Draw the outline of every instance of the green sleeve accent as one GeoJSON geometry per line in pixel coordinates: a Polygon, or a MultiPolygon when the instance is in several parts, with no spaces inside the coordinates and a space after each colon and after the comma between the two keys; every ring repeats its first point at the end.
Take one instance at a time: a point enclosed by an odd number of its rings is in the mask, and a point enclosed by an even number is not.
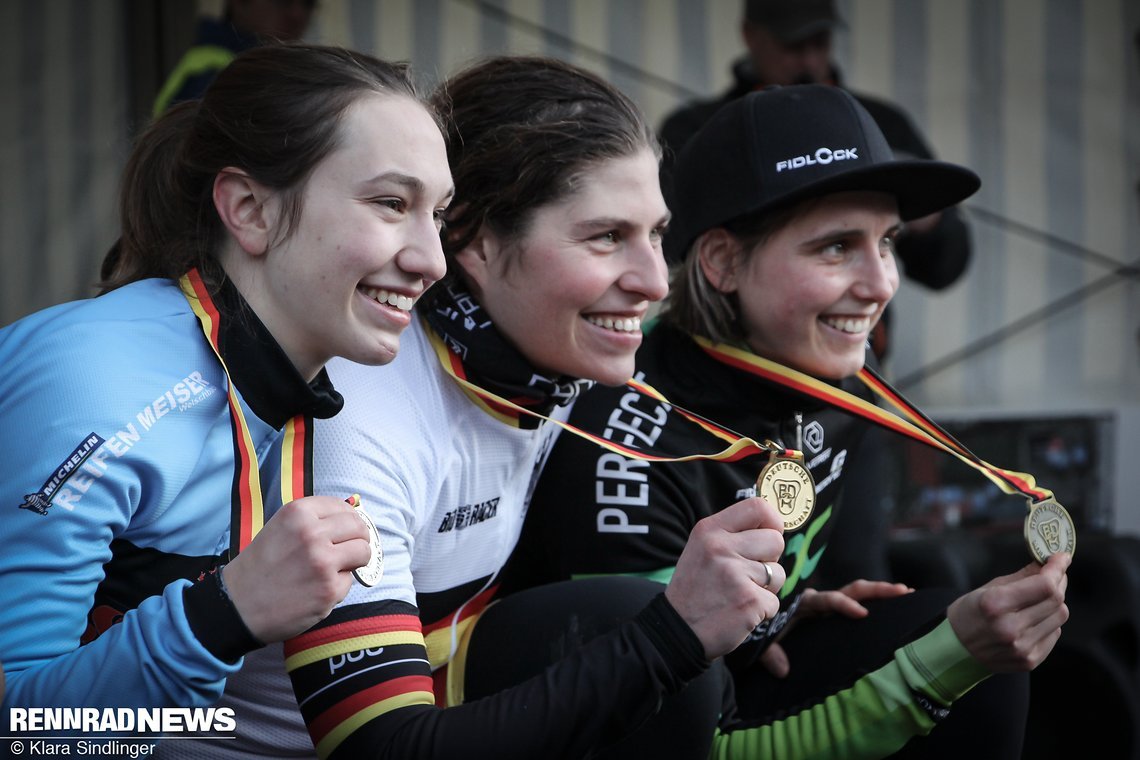
{"type": "Polygon", "coordinates": [[[958,640],[948,622],[944,621],[930,633],[896,651],[891,662],[858,680],[849,688],[827,697],[821,702],[796,714],[763,726],[716,734],[710,757],[722,760],[733,758],[782,757],[804,760],[811,758],[881,758],[899,750],[912,736],[928,734],[936,724],[912,696],[917,691],[946,705],[989,676],[988,671],[972,658],[958,640]]]}
{"type": "Polygon", "coordinates": [[[948,620],[943,620],[937,627],[927,634],[903,647],[904,657],[898,657],[904,669],[907,681],[927,696],[943,705],[948,706],[990,675],[988,669],[972,657],[958,639],[948,620]]]}
{"type": "Polygon", "coordinates": [[[152,116],[156,117],[166,110],[175,95],[189,78],[211,70],[222,70],[235,56],[235,52],[219,46],[196,46],[189,49],[176,66],[164,84],[158,95],[152,108],[152,116]]]}
{"type": "Polygon", "coordinates": [[[575,580],[596,577],[600,577],[618,575],[632,577],[640,577],[666,585],[670,582],[675,571],[675,567],[666,567],[655,570],[635,572],[605,573],[591,573],[573,574],[570,579],[575,580]]]}

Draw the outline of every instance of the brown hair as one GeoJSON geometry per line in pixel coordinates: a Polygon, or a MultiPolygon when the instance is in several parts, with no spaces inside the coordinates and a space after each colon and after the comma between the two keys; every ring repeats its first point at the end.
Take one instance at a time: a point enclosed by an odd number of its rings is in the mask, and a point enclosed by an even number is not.
{"type": "MultiPolygon", "coordinates": [[[[697,250],[706,229],[694,241],[674,274],[669,297],[661,313],[661,320],[674,326],[687,333],[704,337],[716,343],[727,343],[746,348],[746,331],[739,319],[738,295],[720,291],[705,277],[697,250]]],[[[820,201],[817,197],[800,203],[755,215],[740,217],[723,225],[741,251],[735,266],[743,267],[762,245],[783,228],[807,212],[820,201]]]]}
{"type": "Polygon", "coordinates": [[[453,202],[447,214],[447,231],[443,242],[450,278],[460,276],[463,269],[455,263],[454,256],[469,244],[484,225],[509,243],[523,237],[536,209],[573,193],[581,176],[591,165],[612,158],[626,157],[648,147],[660,159],[661,150],[653,131],[630,99],[600,77],[563,61],[543,57],[503,56],[484,60],[455,75],[437,89],[432,101],[447,120],[448,156],[456,188],[453,202]]]}
{"type": "Polygon", "coordinates": [[[175,278],[198,266],[208,281],[217,281],[220,269],[216,259],[225,231],[212,200],[214,178],[225,167],[238,167],[256,181],[280,193],[285,211],[285,228],[277,231],[278,241],[290,235],[299,217],[304,186],[314,167],[339,145],[341,117],[359,98],[371,93],[404,96],[420,102],[435,113],[419,96],[404,64],[393,64],[341,48],[301,44],[276,44],[252,48],[237,56],[217,77],[200,100],[179,104],[155,120],[139,138],[124,171],[120,201],[121,236],[104,259],[101,271],[103,292],[149,276],[175,278]]]}

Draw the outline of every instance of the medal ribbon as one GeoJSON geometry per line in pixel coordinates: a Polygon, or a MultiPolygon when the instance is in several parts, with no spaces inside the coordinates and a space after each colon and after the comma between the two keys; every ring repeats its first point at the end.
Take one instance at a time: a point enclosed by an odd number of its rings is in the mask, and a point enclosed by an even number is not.
{"type": "Polygon", "coordinates": [[[1002,469],[982,460],[958,441],[948,432],[927,416],[892,387],[877,373],[867,367],[858,373],[859,379],[874,392],[908,417],[912,423],[981,471],[1003,491],[1008,494],[1020,493],[1034,502],[1052,498],[1052,492],[1039,486],[1031,474],[1002,469]]]}
{"type": "Polygon", "coordinates": [[[474,404],[499,421],[513,427],[519,427],[519,419],[523,412],[545,419],[542,415],[530,412],[520,405],[480,388],[469,381],[461,359],[457,353],[449,348],[435,330],[425,320],[424,325],[427,334],[440,362],[446,373],[458,383],[465,394],[474,404]]]}
{"type": "Polygon", "coordinates": [[[716,344],[700,336],[691,337],[709,355],[721,362],[822,401],[924,444],[952,455],[980,472],[1007,494],[1021,494],[1034,503],[1053,497],[1052,492],[1038,486],[1032,475],[999,468],[980,459],[910,403],[874,372],[865,368],[856,375],[862,383],[905,415],[906,419],[839,388],[777,363],[725,344],[716,344]]]}
{"type": "Polygon", "coordinates": [[[762,444],[733,432],[698,415],[673,404],[648,384],[633,380],[626,383],[627,387],[664,403],[714,436],[728,442],[729,446],[717,452],[672,456],[650,453],[618,444],[564,422],[539,413],[485,390],[466,379],[461,360],[429,326],[426,331],[432,346],[444,370],[478,406],[502,421],[509,423],[520,414],[525,414],[551,423],[606,450],[637,460],[663,462],[677,462],[704,460],[732,462],[754,455],[775,453],[779,456],[790,457],[800,455],[768,441],[762,444]]]}
{"type": "MultiPolygon", "coordinates": [[[[227,392],[234,446],[235,469],[231,494],[230,561],[249,544],[264,525],[264,504],[261,490],[256,452],[234,383],[219,348],[219,331],[222,317],[195,267],[179,279],[180,286],[227,378],[227,392]]],[[[297,414],[285,424],[281,455],[281,496],[283,504],[312,493],[312,418],[297,414]]]]}

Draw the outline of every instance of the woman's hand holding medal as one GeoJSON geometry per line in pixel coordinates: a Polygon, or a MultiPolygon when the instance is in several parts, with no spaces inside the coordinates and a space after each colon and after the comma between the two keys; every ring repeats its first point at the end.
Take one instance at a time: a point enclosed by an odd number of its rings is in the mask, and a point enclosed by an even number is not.
{"type": "Polygon", "coordinates": [[[267,643],[285,640],[306,630],[325,617],[346,595],[354,580],[353,571],[368,564],[372,556],[367,527],[350,505],[335,497],[313,496],[295,500],[281,508],[242,552],[224,568],[224,581],[232,602],[251,633],[260,641],[267,643]]]}
{"type": "Polygon", "coordinates": [[[1068,620],[1069,612],[1064,600],[1067,587],[1067,570],[1073,558],[1067,553],[1052,554],[1043,564],[1032,563],[1013,574],[999,577],[959,598],[948,607],[947,616],[958,638],[973,657],[993,672],[1030,671],[1043,661],[1061,636],[1061,626],[1068,620]]]}
{"type": "Polygon", "coordinates": [[[692,531],[665,593],[668,600],[702,642],[707,657],[711,660],[736,648],[758,624],[776,614],[780,603],[777,594],[786,579],[785,573],[778,563],[784,549],[783,520],[775,508],[761,498],[749,498],[699,521],[692,531]]]}

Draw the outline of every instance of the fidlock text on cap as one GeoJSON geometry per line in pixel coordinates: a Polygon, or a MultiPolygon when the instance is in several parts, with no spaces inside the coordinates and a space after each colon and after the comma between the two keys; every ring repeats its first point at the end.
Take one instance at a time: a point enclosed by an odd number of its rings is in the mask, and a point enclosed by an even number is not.
{"type": "Polygon", "coordinates": [[[776,167],[777,173],[787,170],[792,170],[815,164],[825,165],[835,161],[858,159],[857,148],[847,148],[833,149],[825,147],[821,147],[812,154],[806,154],[777,162],[776,167]]]}

